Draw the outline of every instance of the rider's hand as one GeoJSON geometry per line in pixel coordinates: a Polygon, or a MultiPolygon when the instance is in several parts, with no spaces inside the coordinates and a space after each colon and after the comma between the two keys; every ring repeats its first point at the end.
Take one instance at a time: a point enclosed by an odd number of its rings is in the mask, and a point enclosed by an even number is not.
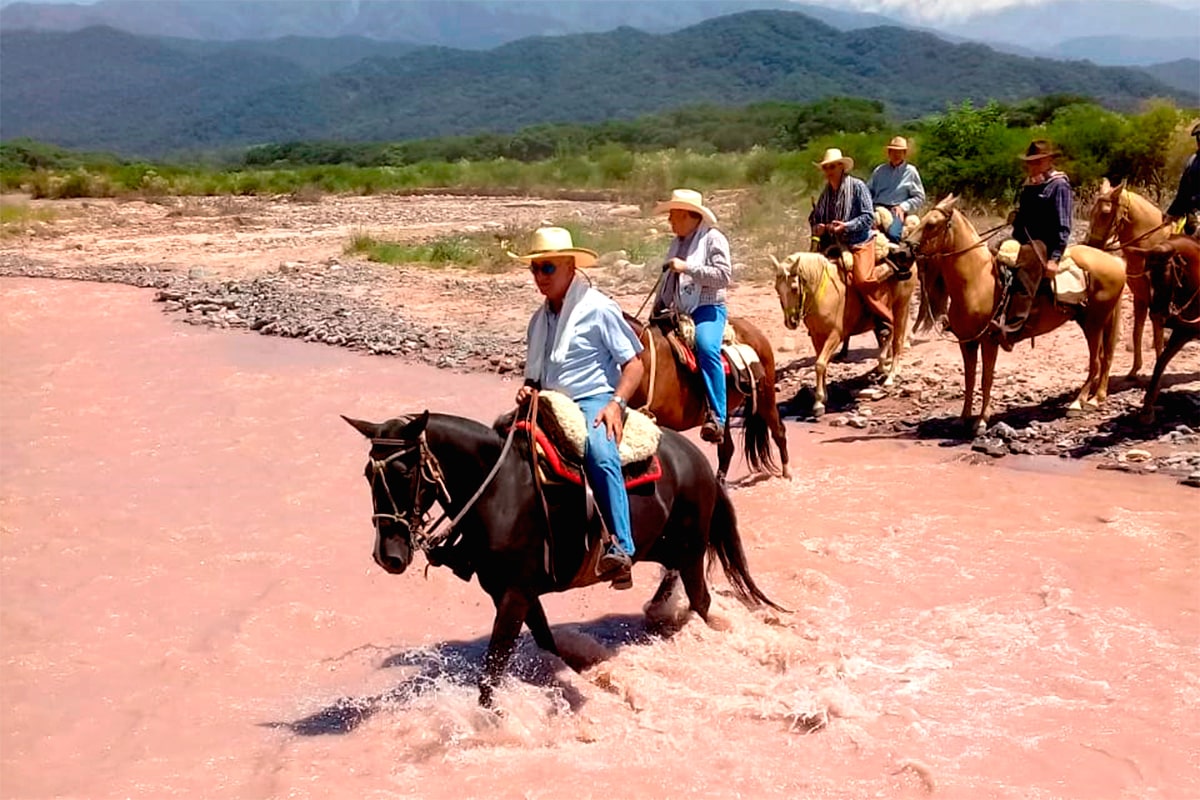
{"type": "Polygon", "coordinates": [[[903,209],[899,206],[893,206],[891,209],[894,218],[898,219],[902,222],[906,215],[903,209]]]}
{"type": "Polygon", "coordinates": [[[840,235],[846,228],[846,223],[842,221],[838,220],[830,223],[827,226],[830,231],[836,235],[840,235]]]}
{"type": "Polygon", "coordinates": [[[1017,213],[1016,210],[1011,210],[1008,214],[1006,218],[1006,225],[1012,225],[1016,220],[1017,213]]]}
{"type": "Polygon", "coordinates": [[[524,405],[530,398],[533,392],[533,388],[527,385],[523,385],[518,389],[515,400],[517,406],[524,405]]]}
{"type": "Polygon", "coordinates": [[[814,237],[818,237],[824,234],[827,226],[823,223],[817,225],[813,227],[812,232],[814,237]]]}
{"type": "Polygon", "coordinates": [[[1060,272],[1059,262],[1052,259],[1047,261],[1044,269],[1046,277],[1053,277],[1060,272]]]}
{"type": "Polygon", "coordinates": [[[601,410],[593,422],[593,427],[599,427],[602,423],[606,428],[607,438],[620,444],[623,436],[623,411],[615,401],[610,401],[601,410]]]}
{"type": "Polygon", "coordinates": [[[687,262],[677,257],[672,259],[668,262],[668,266],[677,273],[684,273],[687,269],[687,262]]]}

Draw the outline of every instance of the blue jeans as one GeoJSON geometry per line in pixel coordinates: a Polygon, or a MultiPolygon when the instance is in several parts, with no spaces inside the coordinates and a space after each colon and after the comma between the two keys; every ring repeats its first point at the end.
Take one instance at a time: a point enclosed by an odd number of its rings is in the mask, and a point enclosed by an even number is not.
{"type": "Polygon", "coordinates": [[[608,529],[626,553],[632,556],[635,550],[631,529],[628,494],[625,487],[617,441],[608,438],[608,431],[604,424],[594,427],[593,423],[600,412],[612,399],[613,393],[607,392],[601,394],[579,399],[577,403],[583,411],[588,429],[588,436],[584,457],[584,465],[601,513],[608,529]]]}
{"type": "Polygon", "coordinates": [[[726,380],[721,353],[721,348],[727,317],[727,311],[725,305],[705,305],[695,309],[692,314],[696,331],[696,355],[699,368],[703,379],[710,408],[719,427],[724,427],[726,414],[726,380]]]}
{"type": "Polygon", "coordinates": [[[903,230],[903,221],[898,217],[893,217],[893,221],[889,229],[886,233],[889,240],[894,243],[899,243],[903,230]]]}

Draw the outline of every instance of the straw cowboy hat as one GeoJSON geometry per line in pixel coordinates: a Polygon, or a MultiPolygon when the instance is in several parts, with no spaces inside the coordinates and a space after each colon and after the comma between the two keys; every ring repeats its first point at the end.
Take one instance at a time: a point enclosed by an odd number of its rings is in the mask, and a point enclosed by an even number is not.
{"type": "Polygon", "coordinates": [[[595,251],[574,246],[570,231],[560,227],[542,227],[535,230],[531,238],[529,254],[521,255],[509,251],[508,256],[530,264],[536,259],[554,256],[574,256],[575,267],[589,267],[596,263],[598,255],[595,251]]]}
{"type": "Polygon", "coordinates": [[[682,210],[694,212],[700,214],[711,227],[717,225],[717,217],[711,210],[704,206],[701,193],[687,189],[674,189],[669,200],[656,204],[653,213],[658,214],[675,210],[682,210]]]}
{"type": "Polygon", "coordinates": [[[1031,161],[1046,158],[1051,158],[1060,155],[1047,140],[1038,139],[1031,142],[1025,153],[1018,157],[1024,161],[1031,161]]]}
{"type": "Polygon", "coordinates": [[[903,137],[899,136],[895,136],[890,141],[886,147],[887,150],[901,150],[906,151],[909,149],[907,140],[903,137]]]}
{"type": "Polygon", "coordinates": [[[848,173],[854,166],[854,160],[848,156],[844,156],[839,148],[830,148],[825,151],[823,159],[819,162],[814,162],[814,165],[822,168],[833,163],[842,163],[848,173]]]}

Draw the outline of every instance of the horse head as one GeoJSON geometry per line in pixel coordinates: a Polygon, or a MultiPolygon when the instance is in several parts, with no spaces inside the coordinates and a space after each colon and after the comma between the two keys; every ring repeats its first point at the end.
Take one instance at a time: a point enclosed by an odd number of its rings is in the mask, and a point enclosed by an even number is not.
{"type": "Polygon", "coordinates": [[[1086,245],[1102,249],[1115,236],[1128,209],[1127,203],[1123,202],[1124,182],[1112,188],[1107,179],[1104,179],[1089,214],[1089,224],[1086,245]]]}
{"type": "Polygon", "coordinates": [[[412,561],[415,549],[422,548],[426,513],[444,488],[438,464],[426,444],[425,433],[430,415],[428,411],[419,415],[394,419],[383,423],[374,423],[342,416],[346,422],[371,441],[371,448],[364,475],[371,487],[373,506],[372,520],[377,533],[373,555],[377,564],[389,573],[402,574],[412,561]]]}
{"type": "Polygon", "coordinates": [[[950,233],[954,208],[958,198],[950,193],[921,217],[917,224],[903,233],[901,243],[908,245],[914,255],[919,258],[942,250],[953,249],[948,247],[942,247],[950,233]]]}
{"type": "Polygon", "coordinates": [[[821,280],[830,264],[829,260],[821,253],[809,252],[796,252],[788,256],[781,262],[771,254],[770,258],[775,267],[775,287],[784,316],[785,326],[791,330],[797,329],[806,314],[812,311],[809,307],[811,299],[817,295],[821,280]]]}

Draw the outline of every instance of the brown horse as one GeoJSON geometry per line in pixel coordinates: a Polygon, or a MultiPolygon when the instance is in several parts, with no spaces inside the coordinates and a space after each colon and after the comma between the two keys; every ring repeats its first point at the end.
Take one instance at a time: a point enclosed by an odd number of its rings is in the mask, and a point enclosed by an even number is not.
{"type": "Polygon", "coordinates": [[[1144,261],[1146,271],[1152,285],[1152,300],[1151,313],[1165,320],[1165,326],[1171,329],[1171,336],[1156,359],[1152,377],[1144,398],[1141,419],[1146,424],[1154,421],[1154,406],[1166,366],[1187,342],[1200,338],[1200,242],[1189,236],[1173,236],[1165,242],[1150,248],[1141,248],[1138,254],[1144,261]]]}
{"type": "MultiPolygon", "coordinates": [[[[961,419],[968,424],[971,420],[977,359],[981,346],[983,351],[981,413],[974,425],[975,434],[985,432],[991,412],[990,401],[999,341],[988,331],[1000,303],[999,275],[993,256],[966,217],[954,208],[956,198],[951,194],[928,212],[906,239],[925,264],[925,275],[944,288],[949,304],[947,315],[950,331],[958,338],[964,366],[965,393],[961,419]]],[[[1039,294],[1018,339],[1030,339],[1050,332],[1073,319],[1082,327],[1089,347],[1089,375],[1068,410],[1069,415],[1081,411],[1085,402],[1093,408],[1106,398],[1109,373],[1119,330],[1120,317],[1117,310],[1125,281],[1124,262],[1118,257],[1091,247],[1079,245],[1068,248],[1069,255],[1089,277],[1086,302],[1078,306],[1066,306],[1039,294]]]]}
{"type": "MultiPolygon", "coordinates": [[[[724,440],[718,447],[718,479],[725,480],[735,447],[730,432],[730,418],[739,405],[744,405],[743,448],[747,463],[754,472],[775,474],[779,468],[783,477],[790,478],[786,433],[776,403],[774,354],[770,343],[761,331],[744,318],[729,317],[738,341],[753,347],[765,371],[752,396],[744,396],[730,380],[727,391],[728,405],[724,440]],[[779,450],[780,464],[778,469],[767,439],[770,434],[779,450]]],[[[645,368],[642,382],[629,405],[649,411],[662,427],[682,431],[704,424],[707,407],[706,393],[700,375],[679,364],[669,341],[656,327],[643,325],[635,319],[627,316],[628,321],[645,347],[641,355],[645,368]]]]}
{"type": "MultiPolygon", "coordinates": [[[[840,270],[821,253],[797,251],[780,262],[772,254],[771,259],[776,269],[775,287],[780,300],[786,327],[795,330],[802,319],[809,333],[816,355],[814,368],[816,383],[813,414],[820,417],[826,410],[826,375],[828,364],[844,340],[853,335],[873,331],[875,319],[857,291],[849,290],[840,270]]],[[[894,328],[889,347],[880,353],[879,370],[885,375],[884,386],[892,386],[899,367],[899,359],[908,331],[910,301],[917,285],[917,278],[914,273],[906,280],[894,282],[890,287],[894,328]]]]}
{"type": "MultiPolygon", "coordinates": [[[[1163,242],[1171,235],[1159,209],[1147,199],[1125,188],[1124,183],[1112,188],[1106,178],[1089,214],[1089,230],[1086,244],[1109,251],[1120,250],[1127,263],[1126,278],[1134,303],[1134,320],[1132,332],[1133,364],[1128,377],[1136,379],[1142,368],[1142,336],[1150,303],[1151,285],[1145,266],[1145,250],[1163,242]]],[[[1160,355],[1163,348],[1163,321],[1161,317],[1151,315],[1153,344],[1156,355],[1160,355]]]]}

